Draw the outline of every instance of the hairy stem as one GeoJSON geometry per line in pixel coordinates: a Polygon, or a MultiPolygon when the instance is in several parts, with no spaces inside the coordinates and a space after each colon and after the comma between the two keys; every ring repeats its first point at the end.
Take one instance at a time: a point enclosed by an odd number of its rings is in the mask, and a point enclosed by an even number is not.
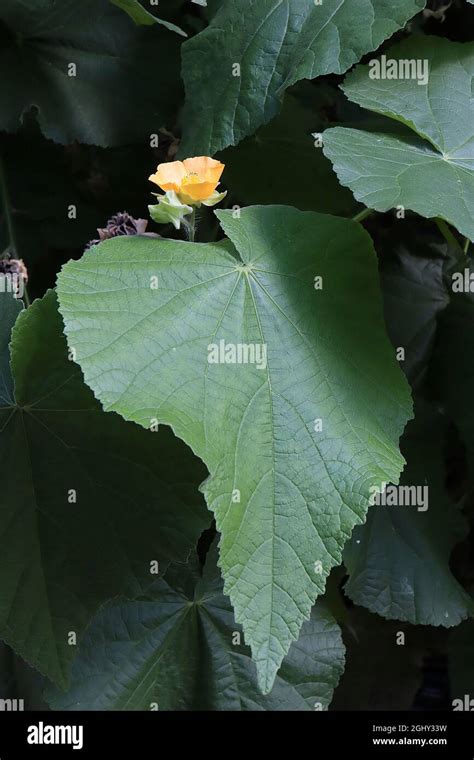
{"type": "Polygon", "coordinates": [[[189,219],[183,220],[185,227],[188,239],[191,243],[195,241],[196,224],[196,210],[194,207],[191,214],[189,214],[189,219]]]}

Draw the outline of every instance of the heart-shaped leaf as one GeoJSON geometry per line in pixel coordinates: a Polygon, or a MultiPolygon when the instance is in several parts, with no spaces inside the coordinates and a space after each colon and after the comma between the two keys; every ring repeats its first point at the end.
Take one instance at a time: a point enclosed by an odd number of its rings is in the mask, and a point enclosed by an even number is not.
{"type": "Polygon", "coordinates": [[[90,386],[106,408],[148,427],[153,417],[169,424],[205,462],[211,475],[202,487],[221,533],[220,560],[225,586],[256,662],[262,691],[269,692],[280,664],[325,583],[329,570],[340,562],[342,549],[355,524],[364,521],[371,484],[397,480],[404,462],[396,445],[411,410],[408,386],[397,365],[384,328],[375,255],[368,234],[355,222],[282,206],[244,208],[237,219],[231,211],[216,212],[232,243],[200,244],[141,238],[111,240],[87,252],[79,262],[68,262],[59,277],[58,292],[69,343],[74,349],[90,386]]]}

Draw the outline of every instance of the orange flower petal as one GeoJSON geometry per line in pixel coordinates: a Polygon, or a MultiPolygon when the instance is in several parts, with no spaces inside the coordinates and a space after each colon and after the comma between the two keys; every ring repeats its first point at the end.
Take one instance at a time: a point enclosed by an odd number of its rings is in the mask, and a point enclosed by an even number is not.
{"type": "Polygon", "coordinates": [[[181,161],[176,161],[174,162],[163,163],[158,165],[156,173],[149,177],[150,180],[166,191],[171,190],[178,191],[182,181],[186,175],[186,169],[181,161]]]}
{"type": "Polygon", "coordinates": [[[180,185],[172,182],[167,182],[163,181],[158,174],[150,175],[149,180],[153,182],[159,186],[162,190],[167,191],[172,190],[178,193],[180,185]]]}
{"type": "Polygon", "coordinates": [[[202,181],[213,182],[215,186],[217,185],[224,169],[224,164],[209,157],[202,156],[204,157],[195,157],[183,160],[183,164],[187,174],[196,174],[202,181]]]}
{"type": "Polygon", "coordinates": [[[187,183],[181,186],[179,194],[180,199],[185,203],[192,201],[197,201],[206,200],[214,192],[216,185],[214,182],[197,182],[193,183],[187,183]]]}

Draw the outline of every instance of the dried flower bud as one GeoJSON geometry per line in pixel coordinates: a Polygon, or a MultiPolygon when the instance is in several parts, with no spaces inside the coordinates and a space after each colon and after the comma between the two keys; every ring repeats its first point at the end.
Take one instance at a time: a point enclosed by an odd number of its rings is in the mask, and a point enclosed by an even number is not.
{"type": "Polygon", "coordinates": [[[145,233],[147,227],[148,221],[144,219],[134,219],[131,215],[124,211],[114,215],[109,219],[105,228],[97,228],[99,238],[92,240],[87,244],[86,249],[103,241],[117,236],[132,235],[141,235],[145,233]]]}

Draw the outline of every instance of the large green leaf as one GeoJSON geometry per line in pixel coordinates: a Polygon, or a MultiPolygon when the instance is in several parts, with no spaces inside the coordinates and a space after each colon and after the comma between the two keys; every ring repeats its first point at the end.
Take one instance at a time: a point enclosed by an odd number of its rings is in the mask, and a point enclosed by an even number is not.
{"type": "Polygon", "coordinates": [[[320,5],[311,0],[224,0],[209,27],[183,45],[183,74],[186,90],[181,155],[212,154],[250,135],[279,112],[285,90],[300,80],[332,73],[343,73],[366,53],[373,50],[400,28],[425,5],[425,0],[400,0],[396,3],[386,0],[325,0],[320,5]]]}
{"type": "Polygon", "coordinates": [[[17,130],[28,111],[34,108],[43,133],[56,142],[69,143],[76,141],[106,146],[146,140],[163,125],[176,103],[179,93],[176,83],[179,77],[179,49],[178,38],[157,26],[146,28],[136,27],[129,18],[107,0],[41,0],[2,0],[0,8],[0,78],[9,85],[3,88],[3,98],[0,116],[0,129],[12,132],[17,130]],[[71,64],[77,66],[74,74],[71,64]]]}
{"type": "Polygon", "coordinates": [[[257,664],[261,689],[269,692],[279,666],[318,595],[323,592],[328,571],[340,562],[342,547],[356,523],[364,521],[370,485],[386,480],[397,480],[403,463],[396,444],[411,410],[408,388],[385,334],[374,251],[368,234],[355,222],[283,206],[246,207],[236,219],[230,211],[216,213],[237,251],[228,242],[215,245],[139,238],[111,240],[86,253],[80,262],[69,262],[59,276],[58,293],[69,344],[74,347],[88,383],[105,407],[145,426],[155,417],[171,426],[205,462],[211,474],[203,489],[221,532],[220,561],[226,588],[257,664]],[[241,361],[212,363],[215,346],[229,346],[241,361]],[[323,289],[315,289],[315,277],[322,277],[323,289]],[[254,351],[247,364],[242,351],[254,351]]]}
{"type": "Polygon", "coordinates": [[[402,123],[398,133],[373,132],[337,127],[324,131],[324,152],[332,160],[341,184],[350,187],[357,199],[380,212],[401,205],[426,217],[440,217],[454,224],[462,234],[474,239],[474,116],[472,96],[472,81],[474,70],[474,46],[470,43],[458,43],[438,37],[418,37],[407,40],[387,51],[386,58],[390,60],[428,64],[428,80],[412,78],[376,79],[369,75],[375,71],[371,64],[358,67],[345,79],[343,90],[351,100],[364,107],[402,123]]]}
{"type": "Polygon", "coordinates": [[[344,667],[344,648],[339,627],[325,606],[319,601],[312,611],[309,621],[304,623],[298,641],[293,643],[277,677],[271,695],[263,696],[258,689],[255,666],[250,657],[250,651],[241,641],[241,628],[235,622],[230,601],[223,594],[222,583],[216,563],[216,552],[210,551],[202,577],[197,561],[168,571],[164,580],[157,582],[144,599],[111,605],[99,614],[90,626],[71,674],[71,688],[66,694],[51,689],[47,698],[53,709],[148,710],[156,707],[161,710],[304,710],[327,709],[344,667]]]}
{"type": "Polygon", "coordinates": [[[356,604],[362,605],[384,617],[424,625],[455,626],[474,612],[474,603],[450,571],[449,561],[453,546],[465,536],[467,528],[458,508],[451,503],[445,489],[446,476],[443,455],[444,432],[445,424],[441,416],[422,405],[416,407],[415,421],[409,424],[402,443],[402,451],[408,462],[401,480],[401,487],[416,489],[410,497],[407,492],[399,491],[396,504],[371,506],[366,524],[357,528],[346,546],[344,558],[350,576],[344,590],[356,604]]]}
{"type": "MultiPolygon", "coordinates": [[[[168,431],[146,432],[114,415],[105,415],[84,382],[79,367],[68,359],[66,343],[53,291],[42,300],[36,302],[19,316],[12,334],[11,358],[16,400],[2,399],[0,450],[5,475],[0,498],[0,636],[25,659],[59,685],[66,685],[69,665],[76,652],[73,642],[67,640],[70,632],[76,633],[78,642],[91,617],[104,602],[120,594],[131,596],[141,593],[155,578],[150,563],[157,560],[163,570],[171,559],[185,559],[209,520],[195,489],[202,475],[202,467],[168,431]]],[[[1,323],[12,322],[12,308],[5,294],[0,296],[1,323]]],[[[2,369],[6,365],[5,342],[2,336],[2,369]]]]}

